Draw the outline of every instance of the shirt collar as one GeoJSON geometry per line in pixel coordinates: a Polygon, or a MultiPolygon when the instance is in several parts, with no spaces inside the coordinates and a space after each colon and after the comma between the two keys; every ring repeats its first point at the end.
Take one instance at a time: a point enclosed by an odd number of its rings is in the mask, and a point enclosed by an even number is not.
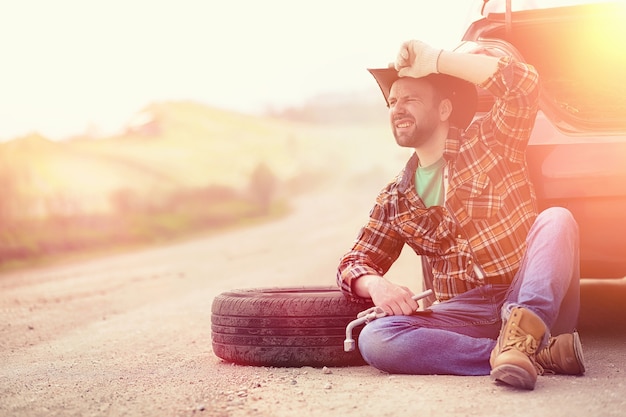
{"type": "Polygon", "coordinates": [[[447,161],[451,161],[455,159],[459,152],[460,148],[460,140],[462,132],[461,130],[455,127],[449,127],[448,137],[445,142],[444,149],[444,159],[447,161]]]}

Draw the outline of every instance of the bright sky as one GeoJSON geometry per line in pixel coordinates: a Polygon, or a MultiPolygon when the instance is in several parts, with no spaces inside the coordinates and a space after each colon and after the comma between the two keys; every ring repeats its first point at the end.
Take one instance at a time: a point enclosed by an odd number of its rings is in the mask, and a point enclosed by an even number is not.
{"type": "Polygon", "coordinates": [[[54,140],[82,133],[91,125],[106,133],[117,130],[136,112],[154,100],[191,99],[222,108],[258,113],[271,106],[278,108],[299,103],[322,92],[357,91],[376,87],[366,68],[385,65],[394,59],[401,41],[420,38],[434,46],[452,48],[464,33],[471,2],[456,0],[310,0],[0,0],[0,141],[36,131],[54,140]]]}

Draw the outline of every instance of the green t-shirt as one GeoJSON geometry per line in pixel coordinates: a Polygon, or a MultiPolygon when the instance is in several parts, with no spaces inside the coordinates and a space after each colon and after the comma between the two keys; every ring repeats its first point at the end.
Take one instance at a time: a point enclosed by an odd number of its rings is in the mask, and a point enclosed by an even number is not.
{"type": "Polygon", "coordinates": [[[443,173],[445,165],[445,161],[443,157],[435,163],[425,167],[418,166],[415,175],[415,188],[417,193],[427,207],[437,206],[442,206],[444,202],[444,194],[443,173]]]}

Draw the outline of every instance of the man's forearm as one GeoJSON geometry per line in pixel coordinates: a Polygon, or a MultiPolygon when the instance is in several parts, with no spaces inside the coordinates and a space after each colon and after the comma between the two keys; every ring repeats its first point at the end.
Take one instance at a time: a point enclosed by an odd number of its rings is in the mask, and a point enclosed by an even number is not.
{"type": "Polygon", "coordinates": [[[438,72],[457,77],[476,84],[481,84],[495,73],[498,67],[498,62],[500,58],[484,55],[472,54],[446,51],[442,51],[438,59],[437,66],[438,72]]]}
{"type": "Polygon", "coordinates": [[[377,275],[365,275],[358,278],[354,281],[353,288],[353,292],[356,296],[364,298],[371,298],[370,287],[373,281],[382,279],[382,277],[377,275]]]}

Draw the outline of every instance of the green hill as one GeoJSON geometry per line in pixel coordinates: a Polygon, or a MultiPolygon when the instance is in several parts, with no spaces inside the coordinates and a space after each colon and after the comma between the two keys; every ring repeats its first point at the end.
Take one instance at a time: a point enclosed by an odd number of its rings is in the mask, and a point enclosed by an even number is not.
{"type": "MultiPolygon", "coordinates": [[[[357,176],[368,178],[366,173],[390,167],[395,172],[404,156],[393,144],[386,124],[379,121],[357,125],[316,125],[273,118],[266,118],[225,111],[192,102],[165,102],[151,104],[131,118],[123,134],[99,139],[80,137],[56,143],[38,135],[31,135],[0,144],[0,184],[5,192],[0,202],[0,263],[42,254],[122,243],[139,243],[147,240],[167,238],[182,233],[232,224],[245,219],[276,214],[277,207],[287,208],[290,195],[323,186],[336,186],[341,180],[357,176]]],[[[380,178],[381,186],[389,178],[380,178]]]]}

